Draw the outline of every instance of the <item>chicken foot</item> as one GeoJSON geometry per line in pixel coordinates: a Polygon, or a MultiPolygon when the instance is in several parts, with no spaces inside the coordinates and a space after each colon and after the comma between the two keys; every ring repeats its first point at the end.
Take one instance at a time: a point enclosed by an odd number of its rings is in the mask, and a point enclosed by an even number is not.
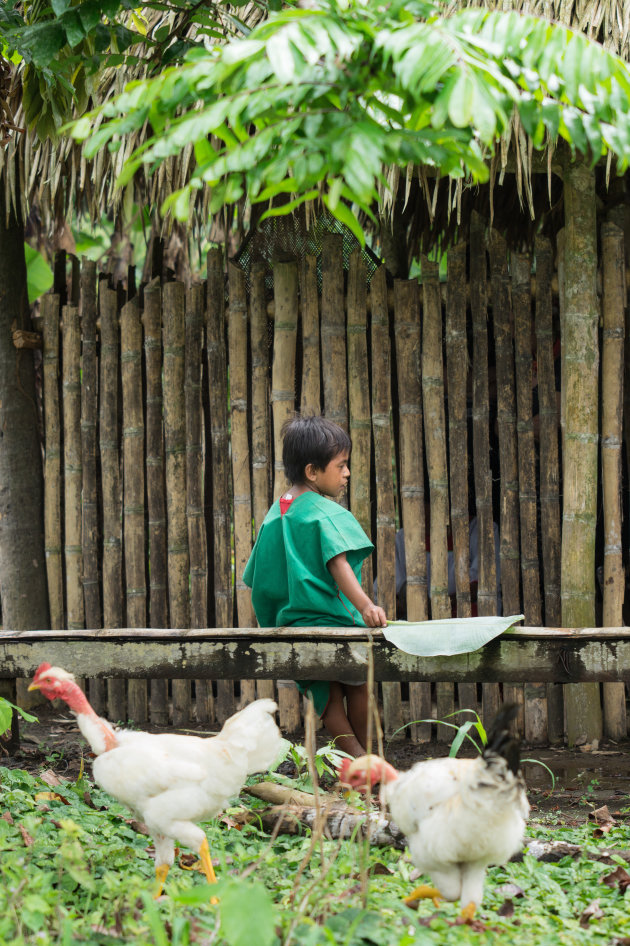
{"type": "Polygon", "coordinates": [[[474,918],[476,910],[476,905],[474,901],[470,901],[461,911],[461,918],[466,924],[470,924],[474,918]]]}
{"type": "Polygon", "coordinates": [[[413,907],[418,899],[432,899],[435,907],[439,908],[439,901],[444,898],[438,889],[429,885],[420,885],[411,892],[403,901],[408,906],[413,907]]]}
{"type": "Polygon", "coordinates": [[[169,864],[164,863],[155,866],[156,884],[156,891],[154,894],[154,899],[157,899],[161,896],[165,881],[169,871],[169,864]]]}

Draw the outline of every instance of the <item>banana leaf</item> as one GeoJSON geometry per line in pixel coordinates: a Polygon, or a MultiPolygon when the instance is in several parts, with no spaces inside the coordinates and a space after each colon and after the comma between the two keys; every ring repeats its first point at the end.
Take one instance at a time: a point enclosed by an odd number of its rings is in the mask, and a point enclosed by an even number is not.
{"type": "Polygon", "coordinates": [[[522,614],[502,617],[494,617],[490,616],[436,620],[422,622],[390,621],[383,632],[386,639],[405,652],[418,656],[428,656],[453,655],[475,651],[525,618],[522,614]]]}

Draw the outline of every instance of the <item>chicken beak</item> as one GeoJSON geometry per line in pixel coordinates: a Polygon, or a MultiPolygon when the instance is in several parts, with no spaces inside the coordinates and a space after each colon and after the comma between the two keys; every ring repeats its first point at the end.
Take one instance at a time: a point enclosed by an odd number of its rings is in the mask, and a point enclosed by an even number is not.
{"type": "Polygon", "coordinates": [[[35,682],[32,682],[28,687],[28,691],[39,690],[41,685],[35,682]]]}

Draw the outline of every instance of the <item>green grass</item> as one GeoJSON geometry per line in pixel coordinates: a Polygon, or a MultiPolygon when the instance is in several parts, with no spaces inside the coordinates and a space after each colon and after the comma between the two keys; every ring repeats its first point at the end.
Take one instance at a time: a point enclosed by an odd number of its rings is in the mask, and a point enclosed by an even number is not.
{"type": "MultiPolygon", "coordinates": [[[[218,886],[211,890],[200,873],[183,870],[176,864],[170,873],[162,900],[152,901],[154,870],[149,838],[134,830],[129,812],[86,780],[66,782],[53,790],[66,801],[35,797],[51,788],[24,771],[0,768],[0,942],[14,946],[150,944],[157,946],[211,946],[422,946],[426,944],[508,944],[515,946],[612,943],[630,935],[630,903],[618,885],[609,887],[601,881],[615,869],[615,850],[630,849],[630,828],[618,824],[604,839],[593,838],[593,825],[565,826],[556,814],[546,824],[530,823],[529,835],[578,842],[586,852],[609,851],[612,866],[583,857],[546,865],[531,858],[489,871],[479,929],[453,924],[458,915],[458,904],[444,904],[437,912],[430,901],[422,903],[417,914],[404,906],[401,899],[417,882],[411,878],[413,867],[405,855],[392,849],[367,848],[364,843],[329,841],[317,842],[296,884],[297,871],[310,850],[311,836],[279,837],[272,843],[253,823],[237,830],[215,821],[206,826],[212,855],[220,860],[218,886]],[[515,883],[524,893],[514,899],[512,916],[499,915],[507,897],[501,886],[515,883]],[[597,899],[602,916],[580,922],[585,910],[597,899]],[[380,865],[370,878],[365,902],[362,895],[362,875],[380,865]],[[221,898],[218,905],[209,904],[214,892],[221,898]]],[[[255,807],[258,802],[234,799],[233,805],[255,807]]]]}

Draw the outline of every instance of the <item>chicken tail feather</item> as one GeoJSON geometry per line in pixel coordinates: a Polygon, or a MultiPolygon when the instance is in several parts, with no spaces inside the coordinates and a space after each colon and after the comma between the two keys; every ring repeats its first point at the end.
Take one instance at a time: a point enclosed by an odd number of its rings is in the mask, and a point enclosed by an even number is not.
{"type": "Polygon", "coordinates": [[[268,769],[276,759],[281,749],[282,739],[273,715],[277,709],[277,704],[271,699],[261,699],[253,702],[227,720],[222,728],[219,738],[226,738],[234,745],[240,746],[247,756],[247,773],[251,774],[268,769]]]}
{"type": "Polygon", "coordinates": [[[487,742],[482,754],[485,759],[492,755],[499,756],[505,759],[508,767],[514,775],[518,774],[520,767],[520,740],[509,731],[509,724],[518,712],[518,704],[510,703],[502,706],[490,725],[487,736],[487,742]]]}

